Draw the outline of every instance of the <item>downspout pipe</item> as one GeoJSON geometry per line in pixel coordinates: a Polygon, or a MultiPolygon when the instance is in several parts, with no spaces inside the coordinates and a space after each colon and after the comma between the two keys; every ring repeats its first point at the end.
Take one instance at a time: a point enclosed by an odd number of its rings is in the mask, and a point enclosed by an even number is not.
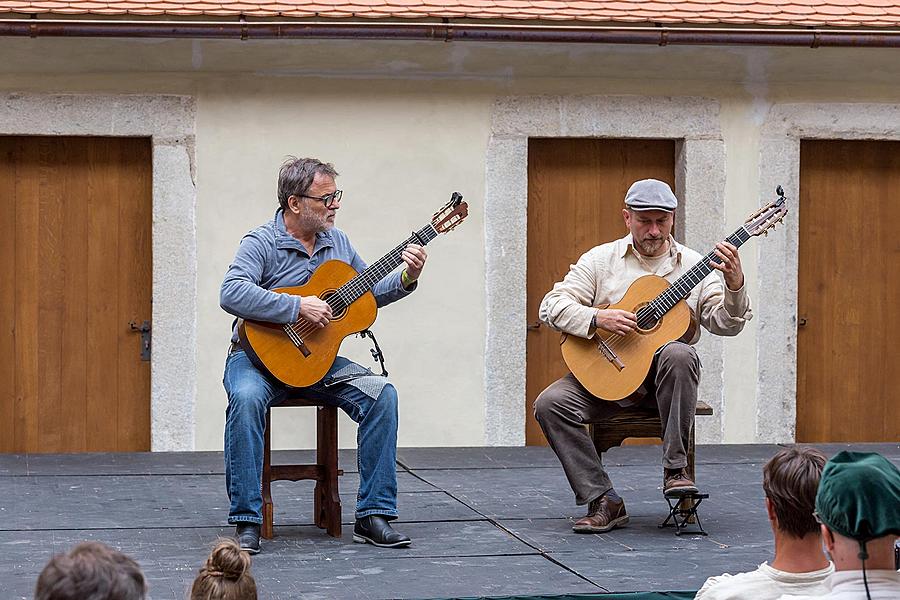
{"type": "Polygon", "coordinates": [[[900,30],[860,30],[668,27],[560,26],[488,24],[352,22],[176,21],[138,20],[133,21],[56,19],[0,19],[0,36],[39,37],[170,38],[207,39],[337,39],[458,41],[528,43],[564,43],[666,45],[759,45],[764,46],[900,48],[900,30]]]}

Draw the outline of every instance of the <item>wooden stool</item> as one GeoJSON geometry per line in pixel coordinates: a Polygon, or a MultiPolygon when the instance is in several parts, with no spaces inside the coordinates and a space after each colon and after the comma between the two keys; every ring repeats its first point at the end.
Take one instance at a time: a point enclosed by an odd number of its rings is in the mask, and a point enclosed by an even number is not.
{"type": "Polygon", "coordinates": [[[341,503],[339,494],[338,477],[344,473],[338,467],[337,409],[333,406],[324,405],[298,397],[290,397],[273,407],[317,407],[317,441],[316,464],[295,464],[271,465],[271,408],[267,410],[264,445],[264,459],[262,481],[263,511],[263,521],[261,532],[263,538],[270,539],[274,537],[274,506],[271,495],[271,482],[281,480],[297,481],[311,479],[316,481],[314,497],[314,511],[315,523],[319,528],[323,528],[333,537],[341,537],[341,503]]]}
{"type": "MultiPolygon", "coordinates": [[[[625,439],[635,437],[651,437],[662,438],[662,428],[658,411],[653,407],[632,406],[623,409],[612,416],[598,423],[599,427],[590,426],[590,434],[598,454],[620,445],[625,439]]],[[[692,426],[687,451],[687,472],[689,477],[695,481],[695,452],[694,429],[692,426]]],[[[712,415],[714,409],[704,402],[698,400],[695,415],[712,415]]]]}

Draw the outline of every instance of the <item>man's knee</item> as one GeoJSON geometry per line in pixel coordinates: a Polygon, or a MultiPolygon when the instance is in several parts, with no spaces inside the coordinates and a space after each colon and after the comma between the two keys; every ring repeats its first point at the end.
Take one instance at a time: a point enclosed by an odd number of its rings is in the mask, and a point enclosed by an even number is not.
{"type": "Polygon", "coordinates": [[[398,414],[398,395],[395,387],[391,383],[386,383],[382,389],[375,404],[378,410],[384,413],[393,414],[398,414]]]}
{"type": "Polygon", "coordinates": [[[669,370],[674,370],[694,372],[699,373],[699,358],[693,346],[680,342],[671,342],[661,349],[659,359],[659,364],[669,370]]]}
{"type": "Polygon", "coordinates": [[[557,412],[556,409],[561,399],[560,395],[556,393],[552,385],[539,394],[534,403],[534,414],[536,419],[539,423],[545,421],[557,412]]]}
{"type": "Polygon", "coordinates": [[[265,390],[260,389],[256,386],[247,384],[238,384],[228,390],[228,414],[236,416],[256,416],[265,412],[267,404],[265,390]]]}

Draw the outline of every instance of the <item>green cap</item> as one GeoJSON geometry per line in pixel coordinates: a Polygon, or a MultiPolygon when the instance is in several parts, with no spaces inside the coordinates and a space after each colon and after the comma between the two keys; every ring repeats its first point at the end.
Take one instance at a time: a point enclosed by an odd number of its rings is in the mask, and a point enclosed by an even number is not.
{"type": "Polygon", "coordinates": [[[842,536],[861,541],[866,541],[890,534],[900,535],[900,470],[880,454],[864,452],[841,451],[827,462],[822,473],[816,499],[816,512],[821,522],[842,536]]]}

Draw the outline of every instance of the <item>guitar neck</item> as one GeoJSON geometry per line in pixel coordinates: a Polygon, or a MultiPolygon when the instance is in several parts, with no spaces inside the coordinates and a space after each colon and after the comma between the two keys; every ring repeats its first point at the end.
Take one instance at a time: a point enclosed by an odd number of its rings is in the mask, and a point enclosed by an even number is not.
{"type": "Polygon", "coordinates": [[[438,233],[432,224],[428,224],[405,240],[381,258],[338,289],[334,296],[341,298],[347,306],[367,292],[371,291],[377,283],[383,279],[402,263],[402,252],[409,244],[414,243],[424,246],[437,237],[438,233]]]}
{"type": "MultiPolygon", "coordinates": [[[[654,299],[651,304],[656,314],[661,316],[673,308],[680,300],[687,298],[693,288],[713,270],[710,261],[718,264],[722,262],[715,252],[711,251],[679,278],[665,291],[654,299]]],[[[738,248],[752,236],[743,225],[725,240],[738,248]]]]}

